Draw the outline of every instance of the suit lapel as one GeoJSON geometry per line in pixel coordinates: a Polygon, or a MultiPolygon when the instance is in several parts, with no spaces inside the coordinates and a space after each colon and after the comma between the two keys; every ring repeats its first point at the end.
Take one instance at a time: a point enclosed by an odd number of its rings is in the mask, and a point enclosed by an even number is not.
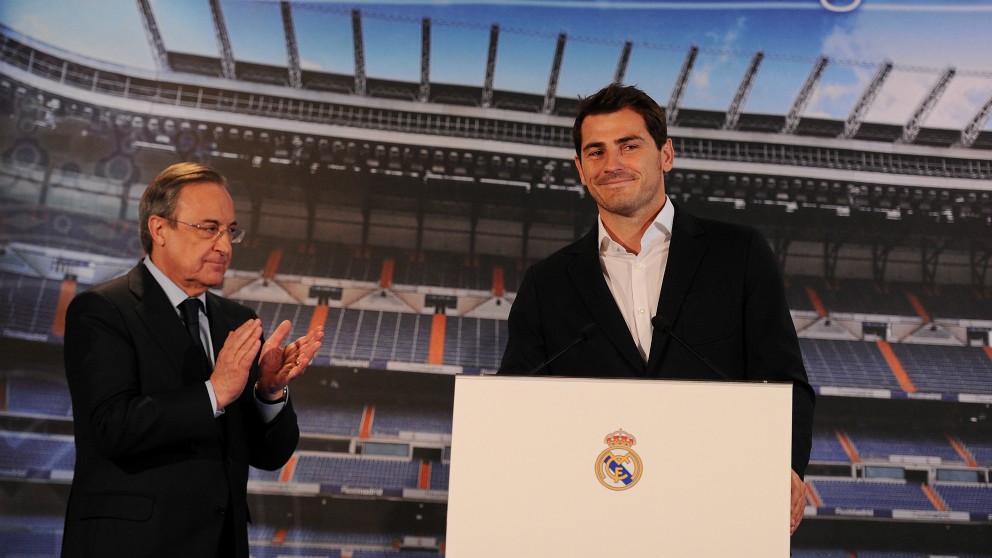
{"type": "Polygon", "coordinates": [[[594,228],[576,244],[573,252],[575,256],[568,268],[567,272],[577,292],[593,317],[596,324],[622,355],[637,376],[644,375],[644,363],[635,345],[625,320],[616,303],[604,277],[599,259],[598,241],[598,229],[594,228]]]}
{"type": "MultiPolygon", "coordinates": [[[[665,317],[670,324],[675,324],[680,312],[683,301],[707,249],[706,244],[702,241],[703,229],[696,218],[682,210],[676,205],[672,237],[669,249],[669,254],[656,314],[665,317]]],[[[664,351],[666,344],[671,339],[661,330],[655,328],[652,341],[652,347],[646,369],[653,372],[660,366],[660,356],[664,351]]]]}
{"type": "Polygon", "coordinates": [[[136,299],[135,312],[150,333],[150,337],[158,344],[171,363],[178,377],[182,379],[187,354],[193,344],[181,320],[162,289],[151,274],[143,264],[139,264],[128,273],[129,288],[136,299]]]}

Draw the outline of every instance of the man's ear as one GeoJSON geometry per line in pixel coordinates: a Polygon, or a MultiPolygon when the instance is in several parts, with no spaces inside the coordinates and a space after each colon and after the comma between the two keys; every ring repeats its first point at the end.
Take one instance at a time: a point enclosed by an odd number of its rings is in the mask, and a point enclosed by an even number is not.
{"type": "Polygon", "coordinates": [[[163,246],[165,242],[164,229],[170,226],[170,223],[168,219],[157,215],[151,215],[148,220],[148,227],[152,242],[153,245],[163,246]]]}
{"type": "Polygon", "coordinates": [[[674,166],[674,147],[671,138],[667,138],[666,141],[661,150],[662,154],[662,168],[664,172],[670,171],[674,166]]]}
{"type": "Polygon", "coordinates": [[[581,158],[578,154],[574,158],[575,167],[578,173],[580,180],[580,184],[586,184],[582,167],[581,162],[581,158]]]}

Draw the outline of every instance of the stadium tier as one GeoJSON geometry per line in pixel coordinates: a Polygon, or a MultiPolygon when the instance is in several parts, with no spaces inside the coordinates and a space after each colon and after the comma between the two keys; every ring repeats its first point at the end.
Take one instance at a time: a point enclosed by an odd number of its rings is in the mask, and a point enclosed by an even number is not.
{"type": "Polygon", "coordinates": [[[975,460],[980,466],[992,467],[992,438],[973,435],[963,434],[961,437],[962,442],[966,444],[975,460]]]}
{"type": "Polygon", "coordinates": [[[18,274],[11,274],[0,271],[0,294],[4,303],[0,311],[0,325],[11,331],[18,331],[28,335],[44,336],[50,334],[55,323],[56,310],[62,282],[18,274]]]}
{"type": "Polygon", "coordinates": [[[315,482],[368,488],[417,488],[420,474],[420,463],[404,460],[389,460],[385,459],[300,455],[293,478],[295,482],[311,483],[315,482]]]}
{"type": "Polygon", "coordinates": [[[894,456],[919,456],[939,459],[941,463],[966,463],[966,458],[956,451],[945,435],[930,433],[908,432],[903,429],[878,429],[860,428],[847,430],[847,435],[856,454],[863,460],[888,460],[894,456]]]}
{"type": "Polygon", "coordinates": [[[310,546],[272,546],[262,543],[256,543],[250,539],[251,547],[250,558],[280,558],[286,556],[301,556],[317,558],[342,558],[341,550],[337,549],[329,549],[310,546]]]}
{"type": "Polygon", "coordinates": [[[337,243],[317,243],[305,249],[268,248],[279,245],[278,239],[267,239],[250,246],[239,247],[231,268],[239,270],[265,272],[277,251],[278,275],[331,278],[367,282],[488,291],[494,289],[494,274],[500,275],[504,289],[515,292],[519,284],[521,263],[513,259],[494,256],[478,255],[473,258],[465,255],[436,251],[414,251],[370,246],[365,248],[337,243]]]}
{"type": "MultiPolygon", "coordinates": [[[[319,325],[328,333],[312,367],[290,389],[303,437],[290,463],[276,471],[250,470],[252,557],[433,558],[442,554],[451,447],[452,374],[494,372],[507,342],[506,313],[528,265],[595,226],[595,210],[574,169],[571,128],[578,100],[471,86],[396,82],[355,76],[305,70],[291,87],[284,67],[164,51],[165,70],[151,74],[54,48],[0,26],[0,352],[0,558],[57,556],[64,508],[73,467],[72,410],[60,363],[64,308],[73,295],[128,269],[142,254],[135,223],[142,187],[160,168],[179,160],[209,163],[228,176],[240,223],[249,233],[236,252],[223,292],[258,313],[267,333],[285,318],[293,322],[292,339],[319,325]]],[[[982,131],[964,145],[961,130],[919,128],[916,141],[902,141],[903,127],[866,121],[847,139],[845,121],[803,117],[787,132],[785,115],[743,114],[728,127],[729,112],[677,107],[670,124],[677,165],[666,177],[666,193],[688,212],[756,225],[769,239],[783,272],[809,378],[819,395],[808,483],[812,489],[805,524],[793,541],[797,558],[934,558],[938,553],[909,552],[881,534],[892,522],[928,530],[944,558],[992,558],[990,554],[960,552],[959,525],[987,530],[992,516],[992,435],[987,426],[992,393],[992,293],[986,279],[992,236],[992,132],[982,131]],[[852,541],[854,531],[874,532],[852,541]]],[[[989,548],[971,540],[969,550],[989,548]]]]}
{"type": "Polygon", "coordinates": [[[889,371],[887,363],[873,344],[861,341],[844,341],[801,338],[800,343],[811,384],[822,386],[855,387],[873,387],[896,390],[900,389],[899,384],[889,371]]]}
{"type": "Polygon", "coordinates": [[[926,495],[922,484],[903,481],[871,481],[846,479],[840,480],[815,479],[808,482],[811,488],[816,491],[819,499],[825,506],[864,509],[895,510],[936,510],[934,504],[926,495]]]}
{"type": "Polygon", "coordinates": [[[431,486],[436,489],[447,491],[449,487],[450,463],[441,462],[434,465],[431,472],[431,486]]]}
{"type": "Polygon", "coordinates": [[[890,348],[898,358],[916,387],[922,392],[947,393],[989,393],[992,388],[992,358],[980,347],[962,347],[892,343],[890,348]]]}
{"type": "Polygon", "coordinates": [[[372,428],[373,435],[390,436],[397,436],[405,432],[419,432],[426,433],[451,434],[451,414],[444,409],[436,410],[409,406],[405,408],[398,408],[385,405],[377,405],[372,428]]]}
{"type": "Polygon", "coordinates": [[[933,486],[935,491],[950,510],[968,512],[979,514],[992,514],[992,492],[987,484],[960,484],[938,483],[933,486]]]}
{"type": "Polygon", "coordinates": [[[71,437],[58,437],[44,434],[10,433],[0,431],[0,477],[18,479],[44,479],[63,478],[72,471],[75,459],[75,448],[71,437]]]}
{"type": "Polygon", "coordinates": [[[363,413],[365,405],[358,402],[344,402],[344,404],[322,407],[309,407],[301,408],[298,416],[301,432],[306,433],[319,433],[331,435],[355,437],[359,435],[363,413]]]}
{"type": "Polygon", "coordinates": [[[793,549],[790,555],[794,558],[852,558],[852,553],[841,550],[831,549],[793,549]]]}
{"type": "Polygon", "coordinates": [[[7,405],[6,412],[27,415],[35,415],[49,417],[72,417],[71,399],[64,383],[53,381],[47,378],[33,378],[29,376],[8,376],[6,397],[7,405]]]}
{"type": "Polygon", "coordinates": [[[810,459],[811,462],[824,462],[847,463],[851,462],[851,457],[845,449],[844,445],[839,438],[842,434],[833,430],[821,428],[815,428],[813,434],[813,441],[810,459]]]}
{"type": "MultiPolygon", "coordinates": [[[[854,313],[905,316],[915,316],[914,308],[908,300],[905,292],[897,288],[879,289],[871,280],[845,279],[836,280],[830,286],[821,278],[791,276],[789,280],[789,301],[792,309],[804,309],[815,310],[818,303],[829,313],[854,313]]],[[[972,294],[969,298],[975,298],[972,294]]]]}
{"type": "MultiPolygon", "coordinates": [[[[505,320],[468,317],[455,315],[444,316],[443,336],[432,331],[437,314],[427,314],[332,307],[327,308],[324,323],[329,338],[316,356],[320,362],[343,360],[371,363],[389,362],[446,364],[471,369],[497,369],[506,340],[505,320]],[[430,355],[432,343],[441,343],[440,361],[432,361],[430,355]]],[[[800,342],[811,381],[815,386],[881,388],[895,391],[952,394],[963,393],[992,394],[992,356],[983,347],[947,346],[912,343],[887,343],[825,339],[802,337],[800,342]]],[[[65,286],[62,282],[0,271],[0,295],[7,302],[0,314],[0,325],[7,336],[59,342],[56,314],[65,286]]],[[[259,314],[267,331],[272,331],[281,320],[290,319],[294,325],[292,336],[302,335],[311,325],[315,307],[307,304],[240,300],[259,314]]]]}
{"type": "Polygon", "coordinates": [[[54,557],[60,555],[64,518],[61,514],[57,515],[37,515],[10,513],[14,510],[0,512],[0,557],[7,558],[22,557],[54,557]]]}
{"type": "MultiPolygon", "coordinates": [[[[303,100],[275,95],[246,95],[238,88],[252,89],[246,81],[217,81],[218,86],[201,86],[122,74],[91,66],[79,59],[67,60],[56,51],[43,51],[23,40],[5,26],[2,30],[5,44],[0,60],[11,67],[76,88],[134,100],[278,118],[289,121],[305,121],[404,132],[427,133],[439,136],[478,137],[524,144],[533,143],[569,146],[571,133],[567,125],[509,124],[493,118],[431,118],[414,112],[303,100]],[[71,64],[73,71],[65,72],[66,64],[71,64]]],[[[981,177],[992,175],[988,161],[948,160],[941,158],[904,158],[889,152],[867,153],[854,149],[825,149],[785,146],[774,151],[756,143],[707,138],[678,144],[678,150],[690,156],[743,161],[776,162],[795,165],[871,171],[883,173],[981,177]]],[[[149,141],[194,148],[204,135],[217,142],[240,143],[246,139],[239,129],[235,135],[226,130],[179,123],[165,119],[124,113],[124,118],[115,119],[130,141],[149,141]],[[194,133],[182,138],[183,131],[194,133]]],[[[718,129],[724,125],[724,114],[714,111],[682,110],[676,124],[687,128],[718,129]]],[[[40,112],[43,120],[50,113],[72,110],[70,103],[53,103],[43,98],[24,108],[40,112]]],[[[872,125],[864,126],[865,139],[892,143],[898,136],[871,135],[872,125]]],[[[525,103],[503,107],[527,111],[541,108],[538,98],[536,105],[525,103]]],[[[14,88],[9,85],[5,95],[8,105],[17,105],[14,88]]],[[[575,107],[574,99],[562,99],[558,107],[575,107]]],[[[814,118],[796,132],[813,128],[814,118]]],[[[841,127],[831,134],[836,137],[842,130],[843,122],[832,122],[841,127]]],[[[953,134],[945,140],[947,146],[959,138],[953,134]]],[[[81,110],[79,116],[97,116],[81,110]]],[[[935,138],[941,135],[929,131],[928,136],[935,138]]],[[[777,131],[781,126],[772,126],[768,131],[777,131]]],[[[293,144],[283,146],[288,152],[293,144]]]]}

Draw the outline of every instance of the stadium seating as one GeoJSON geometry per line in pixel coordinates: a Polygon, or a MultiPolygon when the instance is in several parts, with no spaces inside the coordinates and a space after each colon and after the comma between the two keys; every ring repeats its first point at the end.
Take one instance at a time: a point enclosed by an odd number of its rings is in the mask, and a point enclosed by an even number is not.
{"type": "Polygon", "coordinates": [[[443,490],[447,491],[449,487],[450,463],[438,462],[433,464],[431,475],[430,488],[438,490],[443,490]]]}
{"type": "Polygon", "coordinates": [[[442,555],[435,551],[415,551],[407,550],[397,551],[375,550],[356,550],[353,555],[353,558],[437,558],[442,555]]]}
{"type": "Polygon", "coordinates": [[[992,514],[992,488],[987,484],[962,484],[936,483],[934,487],[936,492],[951,511],[961,511],[982,514],[992,514]]]}
{"type": "Polygon", "coordinates": [[[814,488],[825,506],[865,509],[899,510],[933,510],[934,506],[924,493],[920,483],[893,481],[873,481],[845,479],[841,480],[818,478],[808,482],[814,488]]]}
{"type": "Polygon", "coordinates": [[[978,320],[987,320],[992,314],[992,292],[980,293],[970,286],[960,285],[941,285],[936,292],[931,292],[927,289],[920,288],[914,289],[920,300],[935,318],[944,318],[978,320]]]}
{"type": "Polygon", "coordinates": [[[508,335],[505,321],[467,317],[449,317],[447,321],[446,339],[451,339],[445,345],[444,362],[470,368],[479,368],[498,369],[508,335]]]}
{"type": "MultiPolygon", "coordinates": [[[[432,250],[417,252],[415,250],[369,246],[364,248],[340,243],[318,242],[303,252],[293,248],[283,250],[278,269],[278,274],[379,283],[384,263],[388,260],[393,263],[392,282],[399,285],[440,287],[451,289],[464,289],[489,292],[493,289],[493,270],[498,267],[503,273],[505,289],[512,292],[517,289],[521,277],[520,262],[512,258],[490,255],[478,255],[472,258],[462,254],[432,250]]],[[[261,272],[267,262],[272,246],[285,247],[285,241],[280,239],[261,239],[237,247],[232,269],[261,272]]]]}
{"type": "Polygon", "coordinates": [[[983,467],[992,467],[992,441],[985,435],[973,432],[959,434],[959,438],[963,443],[978,464],[983,467]]]}
{"type": "Polygon", "coordinates": [[[41,516],[37,515],[10,513],[16,510],[1,510],[0,515],[0,558],[27,558],[56,557],[61,554],[62,531],[64,522],[64,516],[47,515],[41,516]]]}
{"type": "Polygon", "coordinates": [[[251,541],[250,550],[250,558],[279,558],[289,556],[301,556],[309,558],[341,558],[341,553],[340,549],[329,549],[310,546],[297,546],[281,545],[275,546],[251,541]]]}
{"type": "Polygon", "coordinates": [[[940,458],[942,463],[964,464],[963,458],[958,454],[945,436],[939,433],[930,432],[908,431],[904,428],[882,428],[859,427],[847,429],[847,434],[863,460],[879,460],[888,461],[891,456],[906,456],[940,458]]]}
{"type": "MultiPolygon", "coordinates": [[[[137,256],[133,224],[117,218],[133,211],[134,199],[121,203],[126,183],[140,183],[134,153],[150,162],[175,158],[222,161],[238,189],[251,183],[243,178],[274,157],[297,164],[315,160],[320,181],[345,164],[369,182],[387,181],[380,169],[396,170],[423,182],[426,171],[472,181],[491,176],[500,180],[575,186],[574,169],[569,160],[540,160],[458,149],[419,149],[392,143],[238,128],[226,122],[164,119],[73,100],[8,79],[0,82],[0,110],[13,121],[15,108],[36,97],[38,104],[62,103],[62,111],[44,111],[39,120],[57,122],[61,134],[49,142],[33,130],[2,154],[0,185],[5,204],[27,204],[33,213],[48,217],[36,231],[17,231],[8,217],[2,233],[18,240],[106,256],[137,256]],[[109,161],[68,161],[59,168],[44,159],[73,130],[73,146],[115,152],[109,161]],[[85,199],[87,215],[66,221],[85,199]],[[44,184],[47,208],[34,208],[44,184]]],[[[207,104],[236,117],[278,118],[282,129],[321,124],[459,138],[467,137],[563,148],[570,147],[569,126],[468,116],[449,126],[431,110],[383,109],[379,103],[349,102],[268,95],[268,103],[248,99],[237,79],[218,89],[168,82],[93,68],[5,35],[0,60],[59,89],[80,88],[88,97],[121,96],[126,81],[129,101],[156,103],[171,95],[176,109],[194,117],[207,104]]],[[[267,266],[273,245],[285,248],[277,274],[378,283],[389,260],[394,284],[455,290],[492,291],[497,269],[508,292],[516,291],[527,263],[508,257],[425,250],[319,241],[308,247],[288,246],[284,238],[254,238],[237,248],[233,269],[258,273],[267,266]]],[[[862,183],[793,179],[736,172],[675,172],[669,177],[670,192],[681,201],[698,202],[717,196],[764,208],[763,203],[799,203],[798,216],[810,206],[833,206],[884,218],[878,209],[893,209],[905,220],[952,215],[959,221],[986,222],[992,211],[988,191],[882,187],[862,183]]],[[[988,158],[955,152],[938,155],[892,154],[887,144],[867,153],[828,145],[774,145],[736,137],[675,138],[679,158],[815,169],[821,175],[831,170],[986,180],[992,173],[988,158]]],[[[989,320],[992,298],[967,286],[894,283],[878,286],[872,280],[789,276],[787,296],[793,310],[883,315],[918,317],[912,297],[934,318],[989,320]]],[[[348,360],[348,366],[428,362],[433,315],[330,307],[326,321],[327,341],[317,356],[318,365],[348,360]]],[[[297,409],[302,433],[351,442],[360,437],[365,408],[376,407],[371,437],[389,439],[407,432],[450,435],[450,417],[437,408],[413,409],[368,395],[331,406],[314,405],[299,393],[297,409]]],[[[992,362],[980,348],[892,343],[892,348],[919,392],[992,394],[992,362]]],[[[802,338],[801,346],[813,386],[903,391],[877,346],[868,342],[802,338]]],[[[336,532],[306,527],[287,529],[279,545],[276,526],[250,526],[253,557],[298,556],[340,558],[342,548],[358,546],[354,558],[425,558],[438,552],[391,550],[395,535],[336,532]]],[[[388,459],[300,450],[292,481],[397,489],[417,487],[422,481],[420,459],[388,459]]],[[[61,282],[0,271],[0,326],[4,337],[31,340],[56,351],[59,338],[51,333],[61,282]]],[[[863,460],[888,462],[895,456],[935,458],[958,467],[966,461],[938,425],[927,431],[892,430],[854,423],[836,427],[863,460]]],[[[74,447],[66,435],[1,431],[0,467],[6,480],[45,478],[72,469],[74,447]]],[[[919,482],[812,478],[810,483],[826,506],[934,511],[919,482]]],[[[443,362],[471,369],[497,369],[507,335],[506,321],[447,315],[443,362]]],[[[13,424],[25,418],[62,427],[72,412],[64,384],[7,373],[0,415],[13,424]]],[[[8,516],[0,509],[0,558],[58,555],[62,517],[8,516]]],[[[937,482],[931,486],[949,510],[992,514],[988,484],[937,482]]],[[[284,318],[294,322],[291,338],[303,335],[315,310],[308,304],[246,301],[270,332],[284,318]]],[[[812,461],[854,466],[833,427],[814,431],[812,461]]],[[[792,555],[802,558],[928,558],[920,553],[796,548],[792,555]]],[[[982,431],[949,432],[981,467],[992,467],[992,443],[982,431]]],[[[238,78],[252,82],[283,85],[284,69],[238,62],[238,78]]],[[[724,115],[715,111],[682,110],[678,127],[721,128],[724,115]]],[[[540,111],[540,96],[499,92],[494,107],[540,111]]],[[[308,72],[305,82],[315,90],[351,93],[340,77],[308,72]]],[[[741,130],[778,131],[779,116],[743,115],[741,130]]],[[[435,84],[437,95],[475,107],[479,92],[435,84]]],[[[174,70],[203,72],[213,61],[170,52],[174,70]]],[[[431,462],[430,489],[448,490],[449,462],[431,462]]],[[[844,123],[804,119],[801,129],[835,137],[844,123]]],[[[891,140],[898,127],[867,123],[858,138],[891,140]]],[[[253,482],[279,482],[285,471],[250,470],[253,482]]],[[[372,84],[371,96],[389,97],[390,84],[372,84]]],[[[575,100],[562,101],[558,114],[574,111],[575,100]]],[[[581,195],[578,188],[567,191],[568,201],[581,195]]],[[[929,131],[931,139],[949,131],[929,131]]]]}
{"type": "Polygon", "coordinates": [[[837,438],[836,433],[831,429],[824,429],[816,427],[813,433],[813,441],[810,459],[811,462],[833,462],[846,463],[850,462],[850,458],[847,454],[843,446],[837,438]]]}
{"type": "Polygon", "coordinates": [[[301,432],[317,434],[347,436],[358,436],[363,411],[365,404],[358,402],[348,401],[334,404],[333,406],[314,406],[297,403],[297,409],[298,419],[301,432]]]}
{"type": "Polygon", "coordinates": [[[870,387],[897,390],[902,389],[892,374],[885,359],[874,344],[862,341],[848,341],[800,338],[800,345],[811,384],[818,386],[851,387],[870,387]]]}
{"type": "Polygon", "coordinates": [[[72,417],[71,401],[67,386],[63,383],[48,381],[41,379],[24,376],[15,376],[8,379],[8,412],[15,413],[53,417],[72,417]]]}
{"type": "Polygon", "coordinates": [[[900,343],[892,343],[891,347],[915,385],[921,392],[992,394],[992,360],[981,347],[946,346],[900,343]]]}
{"type": "Polygon", "coordinates": [[[3,556],[36,558],[47,557],[58,557],[61,552],[61,537],[56,534],[40,531],[32,528],[21,531],[13,531],[0,528],[0,548],[4,549],[3,556]]]}
{"type": "Polygon", "coordinates": [[[249,480],[260,482],[278,482],[281,476],[282,468],[272,471],[268,471],[251,467],[249,469],[249,480]]]}
{"type": "Polygon", "coordinates": [[[388,405],[377,405],[373,429],[373,434],[380,435],[397,435],[402,432],[442,433],[451,434],[451,414],[450,409],[434,409],[418,407],[400,408],[388,405]]]}
{"type": "Polygon", "coordinates": [[[355,487],[392,488],[417,488],[419,473],[419,463],[406,460],[395,460],[368,458],[342,457],[327,455],[302,454],[299,459],[293,479],[296,482],[321,483],[344,485],[355,487]]]}
{"type": "Polygon", "coordinates": [[[0,432],[0,471],[3,476],[17,478],[49,478],[51,472],[56,470],[66,472],[73,470],[75,459],[75,447],[71,437],[55,436],[39,434],[24,434],[8,432],[0,432]]]}
{"type": "Polygon", "coordinates": [[[791,552],[791,558],[850,558],[853,556],[849,553],[841,550],[831,549],[812,549],[794,548],[791,552]]]}
{"type": "Polygon", "coordinates": [[[4,302],[0,309],[0,328],[16,331],[26,335],[40,336],[41,340],[50,334],[55,320],[55,312],[62,282],[22,275],[0,272],[0,299],[4,302]]]}
{"type": "Polygon", "coordinates": [[[911,316],[915,314],[903,291],[894,287],[880,289],[869,279],[840,279],[829,285],[822,277],[790,276],[788,283],[787,296],[792,310],[812,309],[807,290],[812,288],[829,313],[848,313],[911,316]]]}

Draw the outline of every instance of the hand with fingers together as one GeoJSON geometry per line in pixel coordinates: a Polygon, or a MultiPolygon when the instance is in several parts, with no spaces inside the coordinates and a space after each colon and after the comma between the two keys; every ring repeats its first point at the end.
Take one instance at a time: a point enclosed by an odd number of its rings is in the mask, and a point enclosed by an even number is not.
{"type": "Polygon", "coordinates": [[[794,534],[798,528],[803,519],[807,499],[808,487],[795,471],[791,471],[791,499],[790,522],[790,534],[794,534]]]}
{"type": "Polygon", "coordinates": [[[288,383],[303,373],[320,347],[324,333],[322,329],[316,329],[290,343],[283,347],[281,344],[291,330],[291,323],[285,319],[262,346],[259,361],[260,376],[256,385],[259,396],[269,401],[275,401],[281,398],[288,383]]]}
{"type": "Polygon", "coordinates": [[[236,400],[244,390],[249,376],[250,369],[261,346],[262,325],[260,319],[252,319],[247,321],[235,330],[230,332],[217,356],[215,365],[210,379],[217,402],[217,411],[222,410],[236,400]]]}

